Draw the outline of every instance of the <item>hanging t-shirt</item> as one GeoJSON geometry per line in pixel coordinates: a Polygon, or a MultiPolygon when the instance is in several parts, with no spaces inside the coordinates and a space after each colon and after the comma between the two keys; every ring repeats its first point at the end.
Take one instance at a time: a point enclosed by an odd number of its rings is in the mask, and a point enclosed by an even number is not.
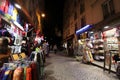
{"type": "Polygon", "coordinates": [[[13,14],[13,9],[14,9],[13,5],[10,4],[8,10],[8,14],[12,16],[13,14]]]}

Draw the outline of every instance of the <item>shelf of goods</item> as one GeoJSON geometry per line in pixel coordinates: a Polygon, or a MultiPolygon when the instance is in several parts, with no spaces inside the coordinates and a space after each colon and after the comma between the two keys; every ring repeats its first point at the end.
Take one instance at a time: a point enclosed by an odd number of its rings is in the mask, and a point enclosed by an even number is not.
{"type": "Polygon", "coordinates": [[[104,60],[104,43],[102,42],[105,42],[101,39],[97,39],[93,41],[94,49],[94,55],[95,53],[94,59],[97,60],[104,60]]]}

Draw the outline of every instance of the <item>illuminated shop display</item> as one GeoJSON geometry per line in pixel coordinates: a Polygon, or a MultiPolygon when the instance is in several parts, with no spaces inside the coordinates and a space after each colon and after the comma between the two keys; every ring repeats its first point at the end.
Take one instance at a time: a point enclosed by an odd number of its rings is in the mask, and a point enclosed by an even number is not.
{"type": "Polygon", "coordinates": [[[8,10],[9,0],[0,0],[0,10],[6,13],[8,12],[8,10]]]}
{"type": "Polygon", "coordinates": [[[118,29],[114,28],[113,29],[105,31],[103,33],[104,40],[106,44],[106,48],[104,49],[113,50],[119,50],[118,44],[118,40],[116,36],[117,36],[116,32],[118,32],[116,30],[118,29]]]}
{"type": "Polygon", "coordinates": [[[8,13],[11,17],[13,14],[14,6],[11,4],[10,4],[8,9],[8,13]]]}

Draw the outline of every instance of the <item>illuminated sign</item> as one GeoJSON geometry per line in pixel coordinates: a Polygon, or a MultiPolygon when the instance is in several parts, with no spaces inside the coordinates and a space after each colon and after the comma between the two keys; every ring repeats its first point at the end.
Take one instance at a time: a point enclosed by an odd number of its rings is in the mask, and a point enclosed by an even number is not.
{"type": "Polygon", "coordinates": [[[77,36],[79,34],[81,34],[85,32],[91,28],[93,27],[91,25],[87,25],[82,28],[76,31],[77,36]]]}
{"type": "Polygon", "coordinates": [[[24,29],[18,22],[14,21],[13,23],[19,28],[23,31],[24,31],[24,29]]]}

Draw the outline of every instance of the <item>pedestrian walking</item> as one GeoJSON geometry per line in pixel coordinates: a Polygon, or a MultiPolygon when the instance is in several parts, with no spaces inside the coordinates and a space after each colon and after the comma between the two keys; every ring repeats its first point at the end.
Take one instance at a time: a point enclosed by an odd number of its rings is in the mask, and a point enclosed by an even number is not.
{"type": "Polygon", "coordinates": [[[54,44],[53,48],[55,55],[57,52],[57,46],[55,45],[54,44]]]}
{"type": "Polygon", "coordinates": [[[48,58],[49,53],[48,55],[49,49],[49,44],[45,41],[44,40],[43,47],[44,53],[48,58]]]}

